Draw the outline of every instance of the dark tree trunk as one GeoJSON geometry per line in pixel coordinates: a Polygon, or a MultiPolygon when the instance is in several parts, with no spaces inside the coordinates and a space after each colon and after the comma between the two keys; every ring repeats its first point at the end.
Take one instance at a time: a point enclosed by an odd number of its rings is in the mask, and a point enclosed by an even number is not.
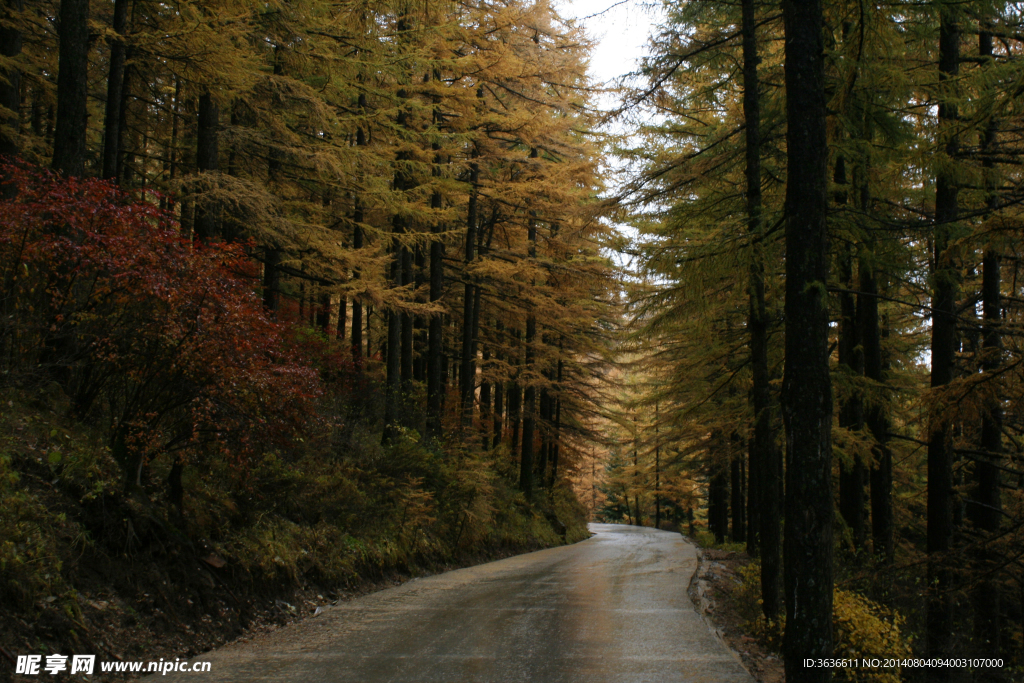
{"type": "Polygon", "coordinates": [[[782,468],[781,453],[776,445],[771,412],[770,379],[768,361],[768,317],[765,299],[760,154],[760,110],[755,10],[753,0],[742,0],[743,71],[744,91],[746,202],[748,229],[753,241],[749,277],[749,304],[748,323],[752,371],[751,400],[753,404],[754,424],[749,453],[750,483],[748,489],[750,514],[758,516],[758,524],[751,523],[748,538],[748,553],[761,556],[762,608],[767,618],[775,619],[781,610],[781,502],[780,497],[782,468]]]}
{"type": "Polygon", "coordinates": [[[731,529],[731,542],[742,542],[745,538],[745,524],[743,460],[736,454],[732,459],[730,465],[731,509],[732,524],[731,529]]]}
{"type": "MultiPolygon", "coordinates": [[[[201,172],[212,173],[219,171],[219,107],[209,92],[205,92],[199,97],[198,112],[196,158],[197,167],[201,172]]],[[[195,237],[204,243],[219,238],[219,206],[215,200],[208,197],[197,200],[195,226],[195,237]]]]}
{"type": "Polygon", "coordinates": [[[639,497],[640,485],[639,477],[638,448],[638,441],[639,433],[637,429],[637,419],[635,415],[633,416],[634,427],[633,473],[634,495],[634,512],[635,524],[642,526],[642,520],[639,497]]]}
{"type": "Polygon", "coordinates": [[[521,387],[515,380],[509,384],[508,408],[507,412],[511,430],[510,441],[510,451],[514,455],[519,452],[522,405],[523,392],[521,387]]]}
{"type": "MultiPolygon", "coordinates": [[[[0,82],[0,106],[7,110],[0,121],[7,130],[0,131],[0,155],[17,156],[20,152],[18,133],[20,122],[21,94],[21,71],[15,67],[2,71],[0,82]],[[6,79],[6,84],[1,80],[6,79]]],[[[0,54],[7,58],[17,57],[22,51],[22,34],[15,26],[5,25],[0,30],[0,54]]],[[[11,21],[10,13],[23,11],[23,0],[7,0],[4,4],[3,11],[5,24],[11,21]]],[[[33,106],[33,122],[35,122],[35,106],[33,106]]]]}
{"type": "Polygon", "coordinates": [[[659,425],[659,410],[657,402],[655,408],[654,430],[655,434],[655,465],[654,469],[655,477],[655,488],[654,493],[655,513],[654,528],[660,529],[661,515],[660,479],[661,481],[660,454],[659,425]]]}
{"type": "MultiPolygon", "coordinates": [[[[352,300],[351,347],[354,361],[360,360],[362,356],[362,337],[363,305],[357,294],[352,300]]],[[[360,225],[363,220],[363,213],[358,204],[353,216],[354,227],[353,232],[353,249],[357,250],[363,247],[363,234],[360,225]]],[[[357,268],[352,276],[356,279],[360,278],[360,273],[357,268]]]]}
{"type": "MultiPolygon", "coordinates": [[[[951,547],[953,528],[954,491],[952,465],[951,426],[942,420],[931,425],[928,447],[927,548],[929,559],[929,585],[933,588],[928,601],[926,652],[929,657],[944,657],[953,655],[950,651],[954,620],[954,609],[951,595],[952,573],[945,555],[951,547]]],[[[940,170],[936,178],[936,195],[933,280],[931,364],[931,388],[946,386],[953,380],[956,349],[956,305],[958,278],[951,236],[958,213],[958,189],[948,170],[940,170]]],[[[950,88],[958,73],[960,31],[952,7],[943,4],[940,8],[939,79],[942,86],[950,88]]],[[[953,129],[957,124],[958,112],[951,93],[945,90],[939,97],[939,135],[944,138],[944,151],[948,163],[958,155],[958,141],[953,129]]],[[[935,671],[935,680],[950,680],[950,668],[935,671]]]]}
{"type": "Polygon", "coordinates": [[[120,155],[122,92],[125,82],[126,45],[124,39],[126,34],[129,0],[115,0],[114,4],[112,28],[117,37],[111,39],[104,124],[102,171],[102,178],[118,178],[118,168],[120,155]]]}
{"type": "Polygon", "coordinates": [[[280,276],[279,267],[283,253],[278,249],[268,248],[265,253],[263,285],[263,302],[266,309],[276,315],[280,306],[280,276]]]}
{"type": "Polygon", "coordinates": [[[478,213],[477,185],[479,178],[479,166],[473,162],[470,172],[470,182],[472,187],[468,203],[464,261],[464,290],[463,313],[461,381],[461,423],[464,428],[472,427],[476,372],[473,342],[475,333],[474,306],[474,286],[468,271],[474,259],[478,213]]]}
{"type": "MultiPolygon", "coordinates": [[[[127,187],[133,182],[134,164],[134,155],[127,153],[125,141],[127,130],[127,122],[129,99],[131,88],[132,69],[128,66],[123,69],[123,78],[120,90],[121,95],[118,116],[118,129],[119,137],[117,144],[119,152],[116,157],[116,169],[115,174],[120,184],[127,187]]],[[[130,49],[126,53],[126,62],[130,56],[130,49]]]]}
{"type": "MultiPolygon", "coordinates": [[[[529,383],[525,391],[523,417],[523,434],[520,487],[528,497],[532,496],[533,484],[533,468],[536,388],[530,376],[534,370],[535,358],[536,328],[536,316],[531,304],[527,313],[525,345],[525,368],[529,383]]],[[[531,217],[528,228],[528,256],[533,260],[536,256],[537,233],[535,220],[531,217]]],[[[537,150],[533,148],[530,158],[537,158],[537,150]]]]}
{"type": "MultiPolygon", "coordinates": [[[[491,431],[491,425],[493,421],[492,402],[492,383],[486,379],[481,381],[480,388],[480,431],[481,447],[485,449],[489,448],[492,436],[491,431]]],[[[490,360],[490,349],[485,345],[481,353],[483,369],[486,369],[490,360]]],[[[478,287],[477,308],[475,313],[475,317],[479,318],[480,313],[479,308],[479,289],[478,287]]]]}
{"type": "MultiPolygon", "coordinates": [[[[426,369],[428,341],[427,336],[427,326],[421,316],[417,315],[413,317],[413,367],[412,372],[414,380],[421,383],[426,383],[426,369]]],[[[418,293],[416,299],[418,303],[424,303],[424,298],[420,293],[424,284],[428,284],[428,278],[426,260],[426,255],[422,246],[418,244],[414,251],[415,288],[418,293]]]]}
{"type": "MultiPolygon", "coordinates": [[[[442,432],[443,393],[443,375],[444,371],[443,352],[443,317],[437,313],[430,317],[428,333],[427,370],[427,434],[434,438],[440,437],[442,432]]],[[[430,248],[430,271],[429,298],[432,303],[441,299],[444,287],[444,244],[441,237],[445,228],[438,222],[432,227],[433,237],[430,248]]],[[[436,192],[432,197],[431,206],[436,209],[441,209],[442,197],[436,192]]]]}
{"type": "Polygon", "coordinates": [[[330,332],[330,316],[332,307],[329,294],[321,292],[318,298],[318,304],[316,308],[315,325],[316,329],[320,330],[325,336],[329,336],[330,332]]]}
{"type": "Polygon", "coordinates": [[[561,399],[557,397],[554,401],[554,421],[553,434],[551,440],[551,488],[554,489],[558,480],[558,472],[560,449],[561,419],[561,399]]]}
{"type": "MultiPolygon", "coordinates": [[[[526,494],[528,498],[532,496],[533,490],[534,447],[535,414],[536,388],[531,380],[524,392],[522,412],[522,445],[520,467],[520,489],[526,494]]],[[[535,360],[534,342],[536,335],[536,318],[532,315],[528,315],[526,325],[526,347],[525,366],[528,370],[532,368],[535,360]]]]}
{"type": "MultiPolygon", "coordinates": [[[[838,350],[840,371],[846,373],[850,389],[840,408],[839,415],[840,426],[852,432],[860,432],[864,426],[863,405],[857,383],[864,371],[863,349],[854,293],[853,258],[850,245],[846,245],[839,256],[840,280],[844,291],[839,294],[841,315],[838,350]]],[[[860,550],[866,542],[865,485],[866,473],[863,461],[858,453],[853,453],[852,462],[840,461],[839,472],[840,513],[851,532],[853,547],[860,550]]],[[[835,176],[837,184],[846,182],[841,156],[838,161],[835,176]]]]}
{"type": "Polygon", "coordinates": [[[785,348],[783,404],[787,448],[785,513],[785,584],[787,620],[783,646],[786,676],[789,681],[831,681],[831,669],[804,667],[804,658],[830,658],[833,650],[832,614],[833,586],[833,524],[831,435],[832,401],[829,367],[827,285],[829,273],[826,218],[827,212],[827,159],[822,0],[784,0],[786,113],[788,118],[787,141],[785,348]]]}
{"type": "Polygon", "coordinates": [[[491,447],[496,449],[502,440],[504,424],[503,419],[505,384],[502,382],[494,382],[493,435],[491,447]]]}
{"type": "Polygon", "coordinates": [[[564,366],[562,355],[564,351],[563,346],[563,340],[560,336],[559,343],[559,358],[557,362],[555,389],[556,393],[553,399],[554,421],[551,439],[551,485],[552,491],[557,483],[561,435],[561,396],[564,366]]]}
{"type": "Polygon", "coordinates": [[[725,467],[716,467],[711,477],[709,489],[709,502],[708,517],[709,531],[714,534],[716,543],[724,543],[728,533],[729,507],[728,503],[729,497],[729,475],[725,467]]]}
{"type": "Polygon", "coordinates": [[[41,86],[37,85],[32,88],[32,98],[30,118],[30,124],[35,135],[42,138],[46,135],[46,128],[45,121],[47,117],[45,113],[46,109],[44,105],[43,96],[43,92],[41,86]]]}
{"type": "MultiPolygon", "coordinates": [[[[357,294],[352,300],[352,320],[351,347],[354,361],[358,362],[362,356],[362,330],[363,308],[362,302],[357,294]]],[[[356,197],[353,214],[353,250],[360,250],[364,245],[364,238],[362,226],[364,219],[364,214],[361,202],[356,197]]],[[[368,143],[366,131],[360,126],[356,131],[356,147],[365,147],[368,143]]],[[[358,98],[358,105],[361,111],[366,112],[366,99],[364,94],[360,94],[358,98]]],[[[355,268],[352,276],[356,279],[361,279],[361,272],[360,268],[355,268]]]]}
{"type": "MultiPolygon", "coordinates": [[[[998,394],[991,398],[982,417],[980,449],[983,453],[975,462],[975,480],[974,501],[967,509],[972,521],[977,528],[990,536],[999,533],[1002,514],[1000,487],[1000,469],[1002,458],[1002,411],[998,394]]],[[[988,576],[992,566],[1001,561],[999,554],[982,545],[977,554],[978,574],[987,578],[980,581],[974,592],[975,614],[975,635],[979,647],[978,656],[1000,652],[1000,582],[988,576]]],[[[985,328],[982,355],[982,371],[990,373],[997,371],[1002,365],[1002,346],[999,328],[1001,316],[1000,275],[1000,256],[990,246],[984,255],[982,294],[985,328]]]]}
{"type": "MultiPolygon", "coordinates": [[[[382,439],[385,444],[389,442],[397,435],[395,422],[398,415],[398,403],[401,391],[401,354],[402,332],[402,316],[399,311],[393,309],[387,312],[387,349],[385,365],[386,369],[385,388],[384,427],[382,439]]],[[[401,245],[396,241],[393,247],[394,251],[391,267],[392,288],[397,289],[402,286],[401,245]]],[[[403,232],[402,218],[395,216],[393,230],[397,233],[403,232]]]]}
{"type": "MultiPolygon", "coordinates": [[[[894,550],[894,524],[892,504],[892,456],[888,444],[889,423],[883,395],[868,403],[866,410],[866,422],[873,435],[876,444],[873,448],[873,461],[870,471],[870,481],[873,553],[887,563],[892,563],[894,550]]],[[[859,270],[861,296],[858,303],[864,358],[865,376],[879,385],[885,385],[885,367],[881,347],[881,333],[878,310],[878,289],[872,257],[860,261],[859,270]]]]}
{"type": "MultiPolygon", "coordinates": [[[[403,347],[403,320],[406,316],[394,308],[387,315],[388,322],[384,414],[384,428],[381,441],[388,443],[397,435],[396,422],[398,415],[398,404],[402,393],[403,347]]],[[[391,286],[392,290],[401,290],[405,284],[407,249],[402,237],[407,230],[405,217],[399,212],[392,217],[392,241],[391,286]]],[[[412,188],[412,184],[404,164],[409,160],[407,151],[400,151],[396,156],[396,169],[394,175],[394,189],[402,194],[412,188]]],[[[405,127],[407,123],[407,112],[403,108],[397,115],[396,122],[399,127],[405,127]]],[[[405,100],[409,94],[402,88],[397,94],[401,100],[405,100]]],[[[403,24],[405,20],[400,18],[399,25],[403,24]]]]}
{"type": "Polygon", "coordinates": [[[547,486],[547,476],[549,460],[550,437],[548,427],[551,421],[552,416],[551,411],[551,402],[547,390],[542,388],[540,392],[539,402],[540,434],[540,447],[539,460],[537,469],[538,475],[538,483],[542,488],[547,486]]]}
{"type": "Polygon", "coordinates": [[[373,306],[366,306],[366,313],[365,333],[366,341],[366,355],[368,358],[372,357],[372,323],[371,319],[373,314],[373,306]]]}
{"type": "MultiPolygon", "coordinates": [[[[990,535],[999,532],[1002,517],[1000,469],[1003,458],[1001,393],[997,391],[988,401],[982,417],[980,449],[985,455],[975,462],[975,503],[967,508],[974,526],[990,535]]],[[[999,252],[990,244],[985,251],[983,259],[982,298],[984,324],[981,359],[981,369],[987,373],[996,372],[1003,364],[1001,325],[1001,261],[999,252]]],[[[975,589],[975,639],[979,647],[978,656],[1001,652],[1001,587],[997,581],[987,577],[975,589]]],[[[994,163],[988,158],[983,162],[988,209],[995,210],[997,201],[994,191],[998,181],[993,177],[994,163]]],[[[989,68],[992,64],[993,40],[991,32],[983,30],[979,35],[979,54],[989,68]]],[[[978,573],[985,577],[991,565],[999,561],[998,554],[983,546],[978,553],[978,573]]],[[[982,135],[982,151],[990,152],[995,141],[995,122],[991,121],[982,135]]]]}
{"type": "Polygon", "coordinates": [[[54,152],[51,167],[67,176],[84,176],[87,130],[88,65],[89,37],[88,30],[89,0],[61,0],[59,12],[59,46],[56,120],[54,130],[54,152]]]}
{"type": "MultiPolygon", "coordinates": [[[[401,342],[400,375],[403,387],[407,387],[413,378],[414,352],[414,316],[404,311],[401,315],[401,342]]],[[[401,281],[403,286],[414,284],[413,263],[413,257],[412,250],[407,246],[401,246],[401,264],[402,274],[401,281]]]]}

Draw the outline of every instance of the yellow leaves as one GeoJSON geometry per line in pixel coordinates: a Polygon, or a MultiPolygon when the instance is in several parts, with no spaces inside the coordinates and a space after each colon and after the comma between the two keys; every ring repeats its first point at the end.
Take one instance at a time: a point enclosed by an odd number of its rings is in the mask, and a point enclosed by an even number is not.
{"type": "MultiPolygon", "coordinates": [[[[906,620],[898,613],[855,592],[836,588],[833,595],[834,657],[840,659],[905,659],[913,656],[909,639],[902,631],[906,620]]],[[[767,623],[760,611],[760,564],[754,561],[739,570],[741,582],[736,595],[739,609],[749,620],[747,627],[759,638],[774,649],[780,649],[785,626],[785,618],[778,624],[767,623]]],[[[839,667],[832,669],[835,679],[841,681],[859,681],[875,683],[900,683],[902,671],[897,667],[839,667]]]]}
{"type": "MultiPolygon", "coordinates": [[[[898,614],[854,592],[836,589],[834,593],[833,618],[835,643],[834,656],[838,658],[907,658],[912,656],[910,644],[901,631],[906,619],[898,614]]],[[[900,683],[900,668],[838,668],[833,671],[836,679],[842,681],[869,681],[879,683],[900,683]]]]}

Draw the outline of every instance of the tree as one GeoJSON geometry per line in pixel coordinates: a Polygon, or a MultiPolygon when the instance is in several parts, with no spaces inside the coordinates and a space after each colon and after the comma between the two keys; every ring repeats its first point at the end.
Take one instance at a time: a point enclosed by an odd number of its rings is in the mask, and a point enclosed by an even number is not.
{"type": "Polygon", "coordinates": [[[787,107],[786,276],[786,360],[782,402],[787,444],[785,521],[786,531],[784,550],[787,622],[784,649],[787,678],[794,680],[830,680],[830,670],[804,668],[803,659],[832,656],[832,555],[831,442],[832,398],[829,371],[827,299],[828,265],[826,217],[827,205],[825,90],[822,4],[816,0],[783,2],[786,44],[785,65],[787,107]]]}
{"type": "Polygon", "coordinates": [[[57,89],[57,105],[54,129],[54,149],[52,163],[52,168],[70,176],[85,176],[85,166],[87,123],[87,97],[89,50],[88,23],[89,17],[89,0],[61,0],[59,15],[59,65],[57,89]]]}

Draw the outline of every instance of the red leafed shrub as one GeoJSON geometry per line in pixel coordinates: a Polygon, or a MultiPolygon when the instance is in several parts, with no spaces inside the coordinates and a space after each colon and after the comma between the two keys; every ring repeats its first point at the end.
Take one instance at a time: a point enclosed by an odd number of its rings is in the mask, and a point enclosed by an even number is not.
{"type": "Polygon", "coordinates": [[[182,238],[172,217],[146,201],[130,197],[105,181],[61,177],[25,166],[0,166],[13,198],[0,201],[0,355],[0,366],[7,381],[57,382],[71,400],[71,410],[80,417],[106,420],[112,452],[124,472],[126,489],[137,485],[147,462],[160,454],[175,453],[178,474],[191,453],[218,451],[244,464],[248,457],[264,447],[287,443],[313,411],[308,408],[320,390],[316,370],[286,349],[283,328],[267,318],[255,290],[254,267],[241,244],[198,245],[182,238]]]}

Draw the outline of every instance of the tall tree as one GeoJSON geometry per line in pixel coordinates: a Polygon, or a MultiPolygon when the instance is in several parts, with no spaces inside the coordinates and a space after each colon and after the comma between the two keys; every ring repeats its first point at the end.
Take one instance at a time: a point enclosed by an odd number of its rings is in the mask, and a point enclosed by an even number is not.
{"type": "Polygon", "coordinates": [[[827,241],[827,157],[822,3],[818,0],[786,0],[782,3],[785,28],[785,69],[787,129],[785,368],[783,388],[783,413],[786,427],[785,574],[787,623],[784,641],[784,656],[787,681],[831,681],[831,669],[804,667],[805,658],[827,658],[832,655],[833,509],[831,494],[831,444],[832,398],[829,368],[827,285],[829,272],[827,241]]]}
{"type": "Polygon", "coordinates": [[[57,105],[54,129],[54,146],[52,167],[63,174],[71,176],[83,176],[85,171],[88,107],[87,109],[89,38],[88,28],[89,12],[89,0],[61,0],[59,11],[59,58],[57,88],[57,105]]]}
{"type": "MultiPolygon", "coordinates": [[[[957,314],[958,268],[954,235],[959,211],[958,188],[951,166],[958,155],[959,140],[956,130],[959,109],[952,90],[959,71],[960,44],[959,8],[943,2],[939,6],[940,17],[938,66],[941,91],[939,102],[938,123],[942,150],[935,181],[935,200],[932,297],[931,388],[945,387],[953,381],[957,346],[957,314]]],[[[929,428],[928,448],[927,539],[931,592],[928,604],[927,629],[927,651],[932,657],[949,656],[954,623],[953,601],[950,592],[952,578],[946,555],[952,543],[955,492],[953,477],[952,427],[946,415],[937,411],[929,428]]],[[[952,669],[944,669],[937,673],[937,679],[948,680],[952,673],[952,669]]]]}
{"type": "Polygon", "coordinates": [[[115,35],[110,40],[109,66],[103,135],[102,165],[101,178],[117,178],[122,133],[120,125],[124,115],[122,108],[124,103],[123,92],[125,77],[125,66],[127,46],[125,41],[129,4],[129,0],[114,0],[112,28],[115,35]]]}

